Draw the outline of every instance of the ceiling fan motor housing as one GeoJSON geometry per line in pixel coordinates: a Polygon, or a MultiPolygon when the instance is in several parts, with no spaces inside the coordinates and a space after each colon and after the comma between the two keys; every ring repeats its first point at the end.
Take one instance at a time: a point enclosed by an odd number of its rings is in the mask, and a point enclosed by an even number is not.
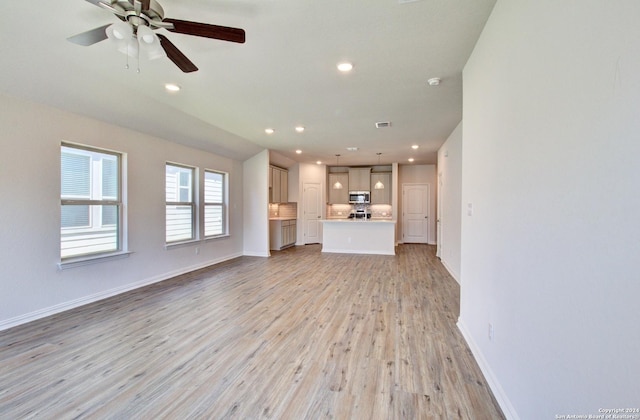
{"type": "Polygon", "coordinates": [[[149,26],[153,29],[160,27],[165,15],[162,6],[154,0],[150,0],[143,2],[136,0],[133,4],[127,0],[114,0],[110,5],[117,10],[121,10],[122,14],[117,16],[123,21],[127,22],[135,28],[142,26],[149,26]],[[140,11],[135,8],[139,3],[140,11]],[[145,9],[146,3],[149,6],[145,9]]]}

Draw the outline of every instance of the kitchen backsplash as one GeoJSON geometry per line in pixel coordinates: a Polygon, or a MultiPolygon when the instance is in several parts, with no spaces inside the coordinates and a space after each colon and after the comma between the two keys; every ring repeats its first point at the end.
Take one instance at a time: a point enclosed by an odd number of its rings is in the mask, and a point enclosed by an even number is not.
{"type": "MultiPolygon", "coordinates": [[[[327,206],[327,218],[347,218],[353,209],[353,205],[343,204],[335,204],[327,206]]],[[[377,204],[375,205],[370,205],[369,209],[371,212],[372,218],[392,218],[392,205],[385,205],[377,204]]]]}
{"type": "Polygon", "coordinates": [[[290,218],[294,219],[297,218],[297,203],[293,202],[288,203],[277,203],[269,204],[269,218],[274,218],[278,217],[290,218]]]}

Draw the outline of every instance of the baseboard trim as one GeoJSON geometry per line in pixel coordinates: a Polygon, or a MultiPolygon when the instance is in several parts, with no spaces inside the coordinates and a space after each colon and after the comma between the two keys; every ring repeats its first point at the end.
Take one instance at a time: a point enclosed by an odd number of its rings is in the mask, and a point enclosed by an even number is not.
{"type": "Polygon", "coordinates": [[[176,270],[133,283],[107,290],[91,295],[86,296],[21,315],[5,320],[0,321],[0,331],[1,331],[72,309],[108,298],[133,290],[169,279],[184,274],[227,261],[242,256],[242,253],[237,253],[203,263],[176,270]]]}
{"type": "Polygon", "coordinates": [[[267,253],[261,252],[254,252],[244,251],[243,254],[244,256],[263,257],[270,257],[270,253],[268,251],[267,253]]]}
{"type": "Polygon", "coordinates": [[[454,273],[454,272],[447,263],[445,259],[440,258],[441,263],[442,263],[445,268],[458,284],[461,285],[461,283],[458,275],[454,273]]]}
{"type": "Polygon", "coordinates": [[[490,366],[484,357],[482,353],[469,332],[460,318],[459,317],[457,324],[458,328],[470,349],[498,403],[505,416],[508,420],[519,420],[520,418],[517,413],[499,382],[495,376],[490,366]]]}

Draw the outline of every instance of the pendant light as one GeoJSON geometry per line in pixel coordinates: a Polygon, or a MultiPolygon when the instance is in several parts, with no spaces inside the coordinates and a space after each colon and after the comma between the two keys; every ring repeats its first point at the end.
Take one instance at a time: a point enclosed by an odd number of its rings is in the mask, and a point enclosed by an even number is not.
{"type": "MultiPolygon", "coordinates": [[[[343,189],[343,185],[338,180],[333,184],[332,188],[335,189],[340,190],[338,189],[343,189]]],[[[336,166],[338,166],[339,158],[341,156],[340,154],[336,154],[336,166]]]]}
{"type": "MultiPolygon", "coordinates": [[[[380,189],[384,189],[385,187],[384,185],[378,177],[378,180],[374,186],[374,189],[378,190],[380,189]]],[[[380,157],[381,153],[379,152],[377,153],[376,153],[378,157],[378,165],[380,165],[380,157]]]]}

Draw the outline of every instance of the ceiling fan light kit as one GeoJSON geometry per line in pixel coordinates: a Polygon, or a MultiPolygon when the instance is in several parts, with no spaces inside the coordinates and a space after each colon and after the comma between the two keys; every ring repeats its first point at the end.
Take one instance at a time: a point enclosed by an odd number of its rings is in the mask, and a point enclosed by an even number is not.
{"type": "Polygon", "coordinates": [[[121,21],[112,25],[104,26],[67,38],[71,42],[84,46],[88,46],[107,39],[111,40],[116,46],[118,50],[132,57],[139,57],[139,51],[150,60],[162,57],[167,57],[185,73],[199,70],[176,46],[163,35],[153,32],[160,29],[165,29],[172,32],[239,43],[245,43],[245,33],[242,29],[182,20],[165,18],[163,8],[154,0],[85,0],[112,13],[121,21]]]}

